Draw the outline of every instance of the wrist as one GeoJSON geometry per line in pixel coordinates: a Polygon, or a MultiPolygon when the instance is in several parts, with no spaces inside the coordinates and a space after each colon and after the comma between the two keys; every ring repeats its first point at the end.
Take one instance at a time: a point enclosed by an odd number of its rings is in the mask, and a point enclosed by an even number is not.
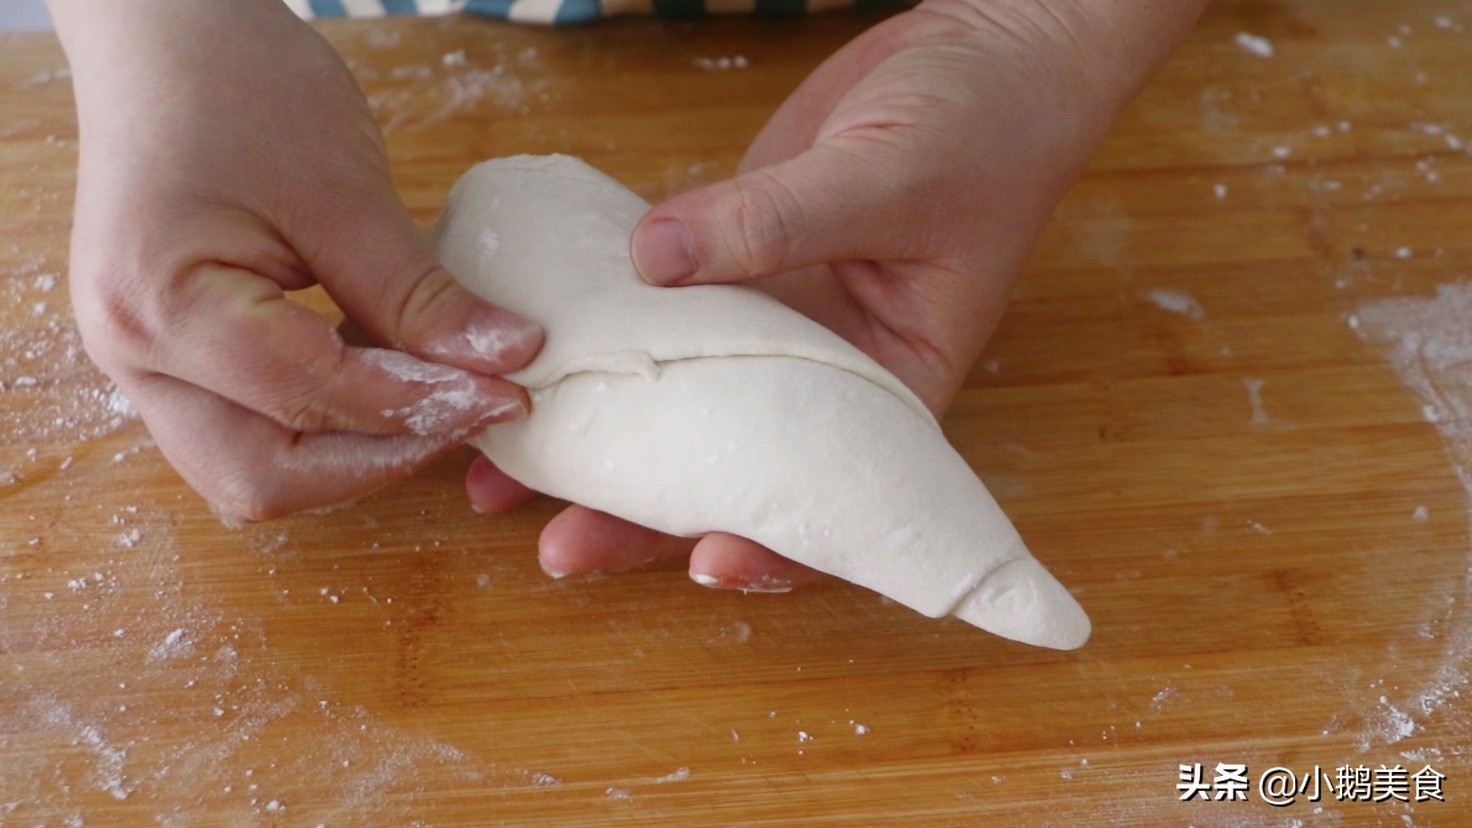
{"type": "Polygon", "coordinates": [[[185,49],[204,50],[222,37],[237,39],[268,33],[261,30],[289,25],[303,25],[280,0],[232,0],[226,3],[201,3],[196,0],[137,0],[125,2],[86,0],[45,0],[57,34],[75,73],[94,70],[104,75],[124,63],[135,64],[143,60],[167,60],[172,53],[185,49]]]}

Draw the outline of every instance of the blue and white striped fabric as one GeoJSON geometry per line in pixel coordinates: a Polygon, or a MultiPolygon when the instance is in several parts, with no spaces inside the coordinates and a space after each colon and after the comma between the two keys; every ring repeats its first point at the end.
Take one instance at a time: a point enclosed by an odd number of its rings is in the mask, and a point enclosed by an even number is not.
{"type": "Polygon", "coordinates": [[[888,5],[894,0],[284,0],[302,18],[380,17],[390,15],[437,15],[465,12],[522,22],[555,25],[582,23],[620,14],[649,14],[674,17],[688,17],[716,13],[768,12],[777,13],[802,13],[841,8],[888,5]]]}

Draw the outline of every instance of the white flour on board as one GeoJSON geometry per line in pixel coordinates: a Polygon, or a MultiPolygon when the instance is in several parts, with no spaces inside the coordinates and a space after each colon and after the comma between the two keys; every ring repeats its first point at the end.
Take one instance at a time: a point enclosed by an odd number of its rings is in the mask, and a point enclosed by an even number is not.
{"type": "MultiPolygon", "coordinates": [[[[90,479],[64,483],[86,495],[46,538],[60,546],[77,546],[100,527],[145,526],[138,546],[76,572],[61,558],[21,576],[0,572],[0,610],[22,590],[49,595],[46,614],[20,612],[0,625],[0,651],[67,650],[89,626],[104,631],[108,646],[90,648],[87,659],[0,663],[5,709],[19,712],[20,727],[0,726],[0,823],[46,824],[88,814],[98,795],[124,802],[159,824],[185,826],[228,815],[246,820],[286,812],[307,825],[367,821],[373,824],[412,824],[420,800],[441,797],[445,788],[497,790],[561,785],[561,778],[545,773],[503,767],[425,735],[408,733],[382,721],[363,705],[335,703],[309,674],[278,655],[260,618],[228,616],[209,592],[198,593],[184,572],[194,563],[175,545],[174,519],[153,507],[95,508],[90,479]],[[154,596],[142,605],[119,600],[123,593],[154,596]],[[166,696],[175,702],[165,710],[145,701],[166,696]],[[330,802],[314,792],[324,788],[336,793],[330,802]],[[191,718],[195,723],[182,731],[175,725],[191,718]],[[117,690],[98,695],[99,685],[117,690]]],[[[237,536],[245,555],[282,557],[291,539],[275,528],[251,528],[237,536]]]]}
{"type": "Polygon", "coordinates": [[[1200,321],[1206,317],[1205,311],[1193,295],[1184,290],[1165,288],[1155,288],[1142,292],[1142,296],[1162,310],[1189,317],[1194,320],[1200,321]]]}
{"type": "Polygon", "coordinates": [[[67,80],[71,78],[71,70],[64,66],[49,70],[43,70],[34,74],[20,84],[20,89],[30,89],[60,80],[67,80]]]}
{"type": "Polygon", "coordinates": [[[506,112],[527,113],[529,99],[546,100],[551,80],[539,76],[541,65],[535,49],[527,49],[511,56],[500,43],[494,43],[491,65],[485,69],[461,49],[442,55],[436,64],[410,64],[396,67],[388,73],[395,87],[379,91],[372,88],[373,82],[378,80],[377,73],[367,67],[355,66],[354,70],[370,89],[367,98],[386,135],[399,131],[429,127],[485,105],[506,112]]]}
{"type": "Polygon", "coordinates": [[[1234,38],[1235,44],[1244,51],[1259,58],[1272,58],[1275,53],[1275,48],[1271,40],[1265,37],[1246,32],[1238,32],[1234,38]]]}
{"type": "Polygon", "coordinates": [[[11,307],[32,307],[38,309],[23,324],[0,331],[0,393],[25,398],[0,406],[0,430],[10,447],[46,442],[82,442],[109,434],[138,416],[129,402],[87,359],[57,272],[40,256],[29,256],[12,266],[0,266],[0,302],[11,307]]]}
{"type": "Polygon", "coordinates": [[[1271,421],[1266,412],[1262,398],[1262,390],[1266,380],[1259,378],[1244,378],[1242,382],[1248,394],[1251,411],[1250,424],[1256,426],[1268,425],[1271,421]]]}
{"type": "MultiPolygon", "coordinates": [[[[1424,418],[1438,430],[1455,473],[1472,499],[1472,281],[1440,286],[1435,297],[1384,298],[1361,306],[1351,320],[1351,327],[1366,341],[1383,347],[1400,378],[1422,398],[1424,418]]],[[[1367,730],[1360,744],[1363,750],[1377,744],[1394,744],[1415,734],[1423,719],[1435,717],[1444,723],[1443,731],[1458,737],[1472,735],[1472,712],[1450,704],[1460,697],[1472,671],[1472,615],[1467,604],[1472,600],[1472,569],[1468,570],[1460,587],[1436,617],[1433,634],[1444,642],[1439,666],[1432,676],[1418,685],[1400,688],[1395,695],[1380,695],[1378,708],[1367,715],[1367,730]]]]}
{"type": "MultiPolygon", "coordinates": [[[[444,786],[503,789],[551,785],[557,777],[499,766],[427,736],[403,732],[360,705],[334,703],[299,666],[278,659],[260,618],[231,611],[187,574],[198,563],[176,539],[182,515],[174,495],[117,484],[134,474],[160,474],[163,464],[129,402],[85,359],[58,268],[12,247],[0,260],[0,301],[35,310],[0,334],[0,490],[17,533],[0,570],[0,652],[12,656],[0,660],[0,825],[93,825],[98,800],[116,802],[162,826],[191,825],[228,815],[243,823],[288,815],[306,825],[367,819],[374,824],[411,824],[418,802],[441,795],[444,786]],[[307,795],[307,786],[326,785],[338,795],[331,802],[307,795]],[[151,700],[174,699],[166,709],[151,700]],[[264,756],[264,767],[246,766],[264,756]]],[[[274,528],[246,530],[236,537],[247,556],[281,556],[290,537],[274,528]]]]}

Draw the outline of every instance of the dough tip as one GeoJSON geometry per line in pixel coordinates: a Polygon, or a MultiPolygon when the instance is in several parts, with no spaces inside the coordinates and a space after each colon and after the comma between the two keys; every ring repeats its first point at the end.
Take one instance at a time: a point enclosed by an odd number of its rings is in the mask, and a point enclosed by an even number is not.
{"type": "Polygon", "coordinates": [[[1064,586],[1033,558],[1020,558],[1006,562],[990,574],[953,610],[952,615],[996,635],[1028,644],[1062,650],[1078,649],[1087,641],[1091,632],[1091,622],[1082,608],[1064,586]]]}

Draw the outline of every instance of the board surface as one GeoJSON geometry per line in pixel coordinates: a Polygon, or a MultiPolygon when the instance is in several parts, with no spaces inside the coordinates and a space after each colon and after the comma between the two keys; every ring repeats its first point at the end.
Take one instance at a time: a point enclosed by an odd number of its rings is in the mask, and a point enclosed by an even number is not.
{"type": "MultiPolygon", "coordinates": [[[[83,354],[70,318],[64,273],[77,137],[63,58],[51,35],[0,35],[0,657],[0,825],[915,825],[1470,825],[1472,806],[1472,600],[1468,582],[1472,431],[1472,156],[1472,7],[1451,0],[1220,2],[1125,116],[1045,232],[1000,329],[943,425],[1044,563],[1076,592],[1095,624],[1085,649],[1065,654],[1008,643],[957,622],[932,622],[859,589],[831,582],[786,595],[725,594],[694,586],[674,563],[623,576],[552,582],[535,565],[535,536],[558,505],[541,500],[498,518],[473,514],[459,484],[468,453],[340,512],[226,529],[180,481],[83,354]],[[1444,802],[1359,801],[1309,789],[1284,808],[1267,806],[1256,784],[1264,772],[1385,766],[1442,773],[1444,802]],[[1248,765],[1249,801],[1178,801],[1182,764],[1213,781],[1218,763],[1248,765]],[[1260,58],[1235,42],[1243,32],[1269,39],[1274,54],[1260,58]]],[[[728,174],[768,113],[823,56],[879,18],[843,12],[793,20],[621,21],[558,32],[469,19],[339,22],[320,26],[353,67],[386,131],[396,181],[418,221],[431,222],[456,176],[478,159],[520,152],[577,154],[653,200],[728,174]]]]}

